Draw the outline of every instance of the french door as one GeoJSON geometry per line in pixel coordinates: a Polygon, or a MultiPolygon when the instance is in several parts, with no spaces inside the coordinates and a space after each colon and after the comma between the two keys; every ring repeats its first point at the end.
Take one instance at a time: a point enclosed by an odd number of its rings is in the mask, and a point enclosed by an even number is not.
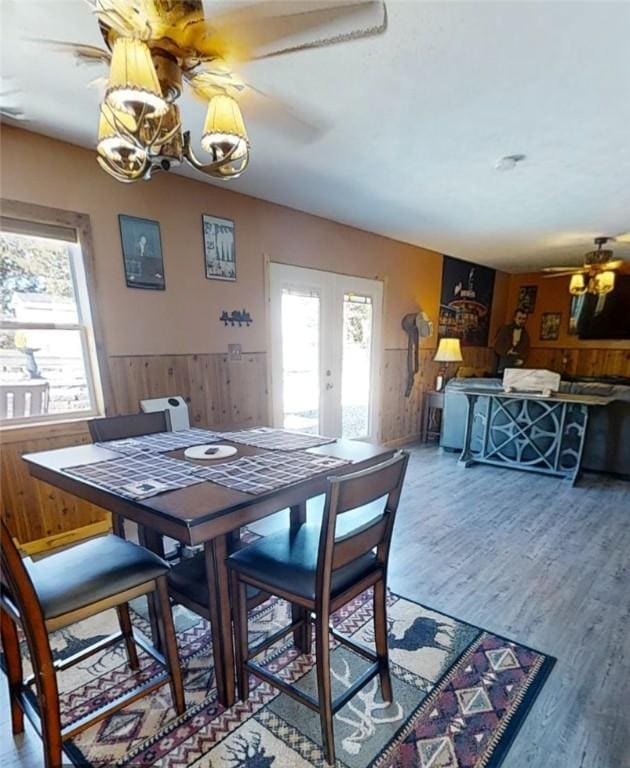
{"type": "Polygon", "coordinates": [[[377,439],[379,393],[380,341],[383,292],[383,282],[281,264],[271,263],[269,267],[270,286],[273,426],[352,439],[377,439]]]}

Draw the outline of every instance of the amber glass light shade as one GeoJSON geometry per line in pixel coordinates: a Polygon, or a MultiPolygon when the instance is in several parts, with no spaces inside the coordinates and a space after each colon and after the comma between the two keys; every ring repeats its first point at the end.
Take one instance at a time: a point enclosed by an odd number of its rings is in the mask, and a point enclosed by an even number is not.
{"type": "Polygon", "coordinates": [[[571,295],[578,296],[583,295],[585,292],[586,294],[587,286],[582,273],[578,273],[571,276],[569,287],[569,291],[571,295]]]}
{"type": "Polygon", "coordinates": [[[593,280],[594,286],[594,292],[597,294],[606,294],[612,292],[615,286],[615,271],[607,270],[595,275],[593,280]]]}
{"type": "Polygon", "coordinates": [[[136,130],[135,119],[128,113],[114,110],[106,103],[102,103],[101,108],[99,122],[97,150],[100,155],[116,162],[120,159],[121,153],[126,154],[137,152],[143,153],[133,142],[130,138],[124,136],[125,131],[132,133],[136,130]]]}
{"type": "Polygon", "coordinates": [[[209,103],[201,141],[201,146],[217,160],[231,156],[234,161],[243,161],[247,157],[249,149],[248,137],[238,103],[228,95],[217,95],[212,98],[209,103]]]}
{"type": "Polygon", "coordinates": [[[106,101],[113,109],[147,117],[164,115],[169,107],[163,96],[149,47],[142,40],[118,37],[113,46],[108,89],[106,93],[106,101]]]}

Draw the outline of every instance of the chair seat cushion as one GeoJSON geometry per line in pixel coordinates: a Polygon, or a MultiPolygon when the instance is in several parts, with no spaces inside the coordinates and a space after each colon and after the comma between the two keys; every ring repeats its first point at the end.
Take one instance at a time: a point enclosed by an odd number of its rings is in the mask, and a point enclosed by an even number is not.
{"type": "MultiPolygon", "coordinates": [[[[169,588],[179,593],[209,610],[208,584],[205,567],[205,559],[203,553],[190,558],[185,558],[171,568],[167,576],[169,588]]],[[[255,587],[248,587],[247,594],[248,599],[255,597],[260,593],[255,587]]]]}
{"type": "Polygon", "coordinates": [[[24,564],[38,596],[45,619],[54,618],[131,589],[166,573],[170,566],[157,555],[142,547],[114,535],[106,535],[74,546],[36,561],[26,557],[24,564]]]}
{"type": "MultiPolygon", "coordinates": [[[[228,559],[228,565],[243,575],[262,582],[272,590],[276,589],[314,601],[316,596],[316,571],[320,534],[320,525],[305,524],[293,533],[288,530],[269,535],[262,539],[231,555],[228,559]]],[[[331,596],[335,597],[378,566],[375,553],[369,551],[347,565],[333,572],[331,586],[331,596]]]]}

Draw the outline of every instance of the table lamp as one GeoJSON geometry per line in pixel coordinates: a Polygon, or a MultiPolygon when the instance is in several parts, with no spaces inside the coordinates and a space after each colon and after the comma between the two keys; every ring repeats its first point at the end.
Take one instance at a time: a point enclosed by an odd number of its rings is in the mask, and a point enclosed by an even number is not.
{"type": "Polygon", "coordinates": [[[435,355],[433,359],[436,362],[442,363],[436,382],[436,391],[440,391],[443,387],[447,368],[446,363],[463,362],[459,338],[441,338],[435,355]]]}

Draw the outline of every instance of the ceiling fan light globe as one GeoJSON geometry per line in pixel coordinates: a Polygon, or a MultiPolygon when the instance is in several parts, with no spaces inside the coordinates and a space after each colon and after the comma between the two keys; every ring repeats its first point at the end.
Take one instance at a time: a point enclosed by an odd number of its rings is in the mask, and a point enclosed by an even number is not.
{"type": "Polygon", "coordinates": [[[594,292],[599,295],[609,293],[613,291],[615,286],[615,272],[607,270],[599,273],[593,279],[593,284],[594,292]]]}
{"type": "Polygon", "coordinates": [[[143,114],[147,117],[157,117],[165,114],[168,109],[168,103],[164,98],[149,47],[142,40],[118,37],[113,47],[108,88],[106,92],[106,100],[111,108],[136,115],[143,114]]]}
{"type": "Polygon", "coordinates": [[[248,153],[249,141],[239,105],[233,98],[225,94],[219,94],[210,99],[201,139],[201,146],[217,160],[229,157],[236,159],[244,157],[248,153]]]}
{"type": "Polygon", "coordinates": [[[569,286],[569,291],[571,295],[576,296],[580,296],[585,294],[587,290],[587,286],[582,273],[578,273],[573,275],[572,275],[569,286]]]}

